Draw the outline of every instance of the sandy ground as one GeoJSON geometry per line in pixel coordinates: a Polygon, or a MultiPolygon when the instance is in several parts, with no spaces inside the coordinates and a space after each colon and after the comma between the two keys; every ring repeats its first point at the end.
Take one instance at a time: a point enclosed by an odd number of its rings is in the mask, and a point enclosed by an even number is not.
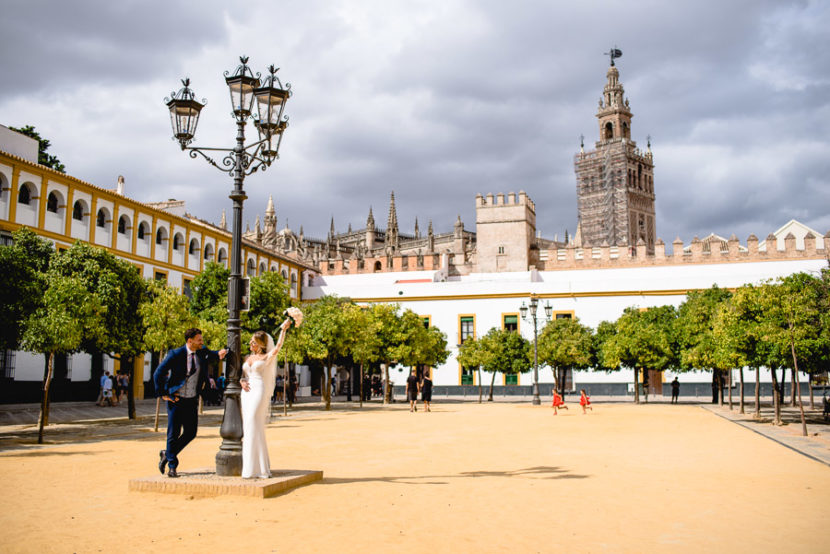
{"type": "MultiPolygon", "coordinates": [[[[306,410],[275,421],[267,430],[273,468],[323,469],[325,480],[267,500],[239,497],[199,498],[127,491],[129,478],[154,475],[164,435],[139,426],[129,435],[0,452],[3,483],[0,517],[0,549],[5,552],[189,551],[268,552],[693,552],[828,552],[826,520],[830,499],[830,468],[695,406],[601,404],[584,417],[576,405],[554,417],[550,409],[521,404],[456,404],[435,404],[433,413],[410,413],[405,406],[329,412],[306,410]]],[[[180,455],[180,470],[211,467],[220,440],[216,424],[201,426],[199,437],[180,455]]]]}

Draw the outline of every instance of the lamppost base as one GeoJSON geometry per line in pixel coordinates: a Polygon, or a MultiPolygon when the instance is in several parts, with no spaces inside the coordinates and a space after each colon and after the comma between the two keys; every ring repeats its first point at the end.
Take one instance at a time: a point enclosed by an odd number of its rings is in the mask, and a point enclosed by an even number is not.
{"type": "Polygon", "coordinates": [[[215,459],[216,471],[216,475],[223,476],[241,476],[242,470],[242,455],[241,451],[220,450],[216,455],[215,459]]]}
{"type": "Polygon", "coordinates": [[[532,405],[541,405],[541,401],[539,397],[538,396],[534,396],[532,400],[532,405]]]}

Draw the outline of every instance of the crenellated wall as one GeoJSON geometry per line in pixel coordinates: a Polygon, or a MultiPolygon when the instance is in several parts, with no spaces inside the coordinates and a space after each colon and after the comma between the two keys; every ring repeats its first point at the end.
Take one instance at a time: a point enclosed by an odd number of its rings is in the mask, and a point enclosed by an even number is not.
{"type": "Polygon", "coordinates": [[[784,249],[775,248],[777,241],[775,235],[767,236],[767,250],[759,250],[759,240],[751,234],[743,248],[735,236],[728,240],[726,249],[714,247],[716,243],[711,243],[712,249],[705,248],[706,243],[695,237],[687,247],[678,239],[672,242],[672,253],[666,253],[666,244],[659,238],[656,243],[654,254],[647,254],[645,245],[642,240],[636,247],[596,246],[571,247],[541,251],[538,269],[547,271],[592,268],[613,268],[666,265],[729,263],[827,258],[830,253],[830,231],[823,237],[818,239],[811,233],[805,237],[803,250],[796,247],[796,237],[791,233],[784,238],[784,249]]]}

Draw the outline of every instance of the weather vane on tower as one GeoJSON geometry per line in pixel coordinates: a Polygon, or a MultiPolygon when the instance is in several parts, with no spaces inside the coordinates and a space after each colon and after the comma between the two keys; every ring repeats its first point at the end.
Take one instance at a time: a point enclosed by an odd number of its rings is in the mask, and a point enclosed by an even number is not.
{"type": "Polygon", "coordinates": [[[609,55],[610,59],[610,65],[613,66],[616,64],[614,62],[615,58],[619,58],[623,55],[622,54],[621,50],[617,49],[616,46],[615,47],[610,50],[610,51],[605,53],[605,55],[609,55]]]}

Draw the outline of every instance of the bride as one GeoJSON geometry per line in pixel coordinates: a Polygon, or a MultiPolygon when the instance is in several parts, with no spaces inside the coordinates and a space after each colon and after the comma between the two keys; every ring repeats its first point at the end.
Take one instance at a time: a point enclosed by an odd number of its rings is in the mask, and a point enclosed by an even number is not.
{"type": "Polygon", "coordinates": [[[276,373],[276,356],[283,344],[287,330],[293,322],[290,317],[282,324],[278,341],[275,346],[272,337],[263,331],[256,331],[250,342],[251,355],[247,358],[243,366],[241,405],[243,428],[242,463],[242,478],[270,478],[270,463],[265,434],[265,429],[269,415],[270,399],[275,387],[276,373]]]}

